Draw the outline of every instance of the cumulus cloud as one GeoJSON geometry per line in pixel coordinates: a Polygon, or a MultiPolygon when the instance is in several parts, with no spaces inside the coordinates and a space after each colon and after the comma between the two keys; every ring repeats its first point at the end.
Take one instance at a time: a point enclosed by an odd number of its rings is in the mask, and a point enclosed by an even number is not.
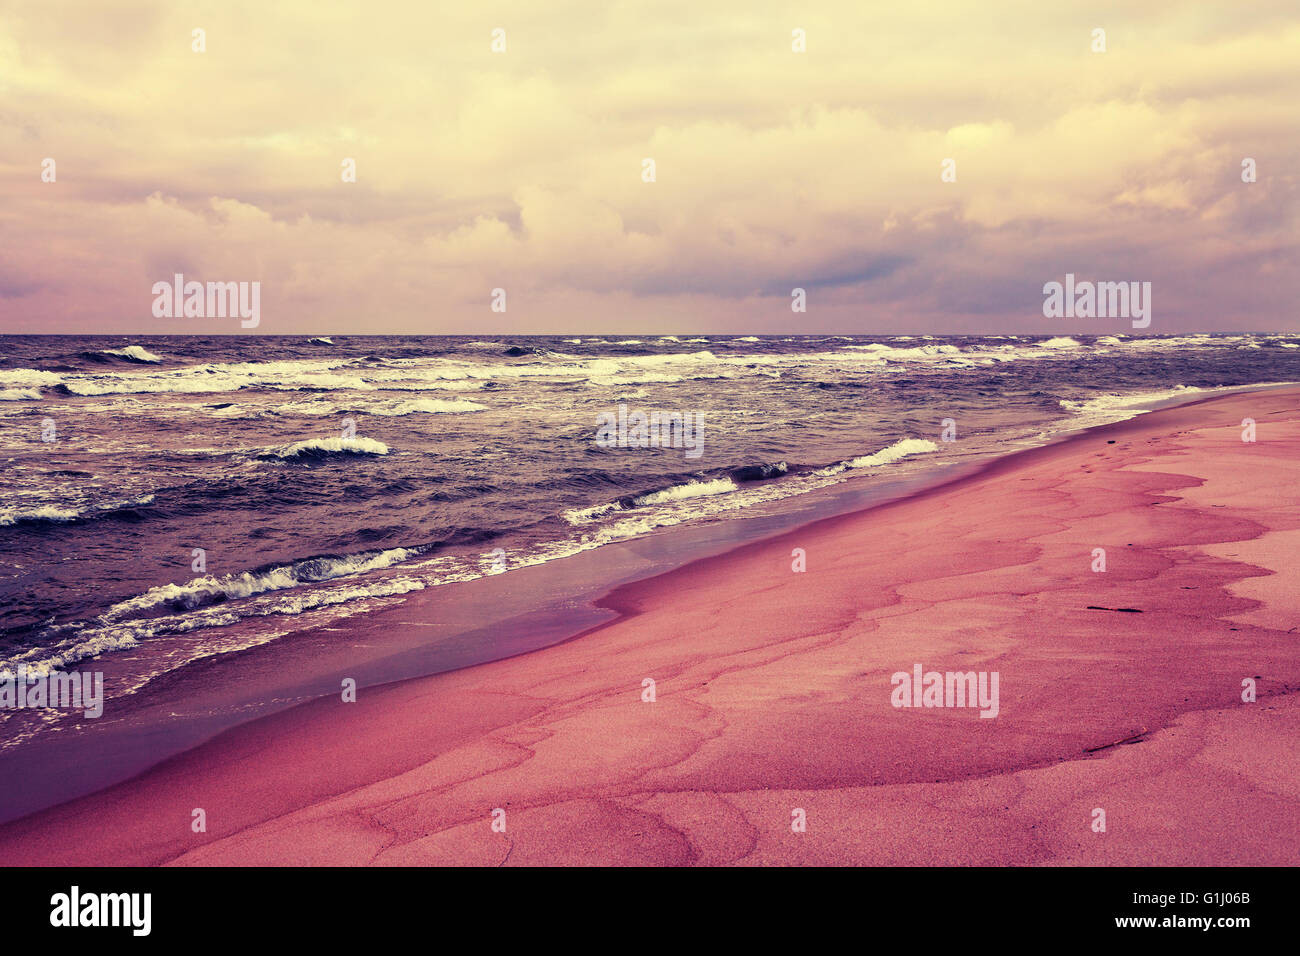
{"type": "Polygon", "coordinates": [[[802,328],[829,331],[1065,331],[1041,317],[1042,284],[1066,273],[1153,282],[1158,312],[1153,331],[1292,328],[1300,267],[1296,226],[1300,12],[1284,1],[1216,12],[1175,4],[1035,3],[894,5],[749,3],[614,5],[585,0],[544,6],[233,2],[194,10],[149,0],[51,2],[0,12],[0,249],[0,331],[237,332],[206,320],[154,319],[150,286],[178,271],[193,279],[261,281],[264,319],[256,332],[779,331],[791,328],[790,288],[810,291],[802,328]],[[491,289],[508,289],[509,312],[490,312],[491,289]],[[1240,182],[1244,157],[1258,161],[1258,183],[1240,182]],[[43,158],[57,161],[57,183],[40,182],[43,158]],[[1092,28],[1106,29],[1107,52],[1090,51],[1092,28]],[[807,30],[807,53],[791,52],[793,28],[807,30]],[[490,51],[494,27],[506,29],[507,52],[490,51]],[[345,157],[356,159],[357,183],[340,180],[345,157]],[[206,53],[191,51],[192,29],[206,30],[206,53]],[[941,161],[956,161],[956,182],[940,181],[941,161]],[[642,159],[655,159],[656,182],[642,182],[642,159]]]}

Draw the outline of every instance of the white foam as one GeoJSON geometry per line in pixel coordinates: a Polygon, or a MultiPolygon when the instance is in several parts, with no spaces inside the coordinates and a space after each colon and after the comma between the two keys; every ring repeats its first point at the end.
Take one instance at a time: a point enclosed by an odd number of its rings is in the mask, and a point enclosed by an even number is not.
{"type": "Polygon", "coordinates": [[[488,406],[460,399],[449,400],[417,398],[382,402],[338,402],[320,399],[310,401],[279,404],[242,404],[210,411],[214,416],[229,418],[256,417],[267,414],[282,416],[320,416],[344,413],[370,414],[388,417],[399,417],[417,413],[438,414],[450,414],[467,413],[486,410],[488,406]]]}
{"type": "Polygon", "coordinates": [[[639,507],[646,507],[684,499],[712,496],[737,491],[737,485],[729,478],[721,478],[716,480],[691,482],[634,498],[634,504],[639,507]]]}
{"type": "Polygon", "coordinates": [[[373,390],[373,386],[357,375],[342,376],[329,373],[351,361],[345,358],[330,359],[205,364],[164,371],[141,371],[68,375],[39,384],[62,384],[70,394],[85,396],[120,394],[187,393],[221,393],[252,387],[279,389],[296,389],[301,388],[373,390]]]}
{"type": "MultiPolygon", "coordinates": [[[[1039,343],[969,345],[965,350],[927,337],[912,344],[897,336],[887,341],[855,344],[847,337],[838,337],[833,351],[780,354],[747,354],[738,344],[763,341],[753,335],[723,341],[734,348],[722,358],[708,351],[586,358],[553,353],[523,361],[503,361],[488,357],[466,359],[443,356],[385,360],[379,364],[344,358],[200,365],[171,370],[58,375],[34,370],[0,370],[0,385],[17,388],[62,384],[70,394],[81,396],[144,393],[220,393],[246,389],[347,391],[477,390],[490,383],[540,379],[563,384],[585,382],[607,388],[650,383],[668,384],[693,379],[776,376],[793,371],[812,378],[828,368],[869,375],[893,363],[966,368],[962,363],[1075,360],[1080,351],[1094,355],[1122,346],[1126,352],[1159,352],[1206,346],[1204,336],[1178,336],[1136,340],[1118,334],[1097,338],[1095,346],[1084,349],[1076,338],[1058,336],[1039,343]]],[[[1256,347],[1246,336],[1216,338],[1219,347],[1256,347]]],[[[600,339],[570,339],[570,344],[595,345],[610,343],[600,339]]],[[[693,338],[680,341],[708,345],[708,339],[693,338]]],[[[676,336],[662,336],[657,341],[669,345],[676,336]]],[[[642,343],[637,339],[623,339],[622,344],[642,343]]]]}
{"type": "Polygon", "coordinates": [[[856,352],[866,352],[876,359],[899,362],[910,361],[930,361],[938,359],[948,360],[949,356],[960,355],[962,350],[958,347],[950,344],[928,345],[909,347],[898,347],[875,343],[863,345],[848,345],[840,347],[845,351],[856,352]]]}
{"type": "MultiPolygon", "coordinates": [[[[316,609],[351,604],[350,608],[340,609],[344,615],[364,610],[370,599],[394,596],[425,588],[425,582],[407,577],[391,577],[382,581],[324,587],[307,592],[256,598],[248,605],[207,607],[179,615],[112,621],[102,616],[54,646],[32,648],[8,659],[0,659],[0,673],[13,672],[21,663],[34,673],[48,673],[106,653],[134,648],[146,639],[165,635],[169,637],[233,625],[248,617],[297,616],[316,609]]],[[[211,640],[205,645],[170,649],[163,658],[173,660],[162,673],[198,659],[267,642],[290,633],[292,628],[268,633],[260,632],[250,637],[243,634],[225,646],[213,648],[211,640]],[[173,662],[178,655],[181,663],[173,662]]],[[[153,677],[154,672],[125,691],[130,693],[153,677]]]]}
{"type": "Polygon", "coordinates": [[[20,509],[12,508],[0,509],[0,526],[11,526],[21,522],[68,522],[73,521],[80,517],[81,513],[75,510],[46,505],[33,509],[20,509]]]}
{"type": "Polygon", "coordinates": [[[350,438],[333,437],[320,439],[310,439],[288,444],[270,453],[280,458],[293,458],[305,453],[318,452],[387,455],[389,451],[388,446],[376,440],[367,438],[350,438]]]}
{"type": "Polygon", "coordinates": [[[63,380],[62,376],[55,373],[25,368],[17,369],[0,369],[0,384],[7,386],[43,386],[60,384],[63,380]]]}
{"type": "Polygon", "coordinates": [[[158,363],[162,361],[161,357],[149,351],[138,345],[131,345],[120,349],[107,349],[101,350],[101,354],[105,354],[127,358],[135,361],[147,363],[158,363]]]}
{"type": "Polygon", "coordinates": [[[317,416],[332,414],[339,412],[340,406],[334,402],[323,400],[312,400],[314,401],[279,403],[271,405],[236,405],[218,412],[241,412],[248,409],[259,411],[268,411],[278,415],[294,415],[317,416]]]}
{"type": "MultiPolygon", "coordinates": [[[[736,485],[730,478],[690,482],[632,498],[630,508],[645,508],[668,504],[684,500],[728,494],[738,490],[736,485]]],[[[564,512],[563,516],[571,525],[585,525],[609,514],[626,510],[620,500],[581,509],[572,509],[564,512]]]]}
{"type": "Polygon", "coordinates": [[[571,525],[581,525],[588,524],[601,517],[613,512],[623,510],[621,503],[616,501],[581,509],[571,509],[564,512],[562,516],[571,525]]]}
{"type": "Polygon", "coordinates": [[[152,588],[140,595],[114,605],[100,615],[100,621],[113,622],[164,606],[178,607],[189,609],[210,604],[219,599],[241,599],[268,592],[297,587],[305,583],[314,583],[389,567],[419,554],[418,550],[399,548],[375,553],[366,553],[334,558],[309,559],[257,573],[247,571],[218,578],[210,575],[192,579],[183,585],[167,584],[152,588]]]}
{"type": "Polygon", "coordinates": [[[936,451],[939,447],[934,442],[923,439],[902,439],[874,453],[841,462],[813,473],[818,476],[833,476],[847,470],[877,467],[895,462],[909,456],[936,451]]]}
{"type": "Polygon", "coordinates": [[[364,409],[365,413],[386,416],[403,416],[416,413],[428,413],[432,414],[445,413],[467,413],[486,410],[488,406],[464,400],[445,400],[421,398],[382,405],[369,406],[364,409]]]}
{"type": "Polygon", "coordinates": [[[1069,424],[1076,428],[1131,419],[1152,410],[1134,407],[1141,404],[1147,404],[1181,396],[1203,392],[1201,388],[1180,384],[1168,389],[1122,394],[1101,395],[1083,401],[1059,400],[1060,406],[1074,415],[1069,424]]]}
{"type": "Polygon", "coordinates": [[[29,673],[41,675],[64,669],[86,658],[137,646],[139,641],[133,634],[115,631],[93,635],[81,640],[68,642],[55,649],[35,648],[8,659],[0,660],[0,677],[15,674],[19,665],[25,665],[29,673]]]}
{"type": "Polygon", "coordinates": [[[154,495],[148,494],[140,498],[105,502],[91,506],[67,506],[45,505],[35,508],[25,508],[11,507],[0,509],[0,526],[11,526],[21,522],[36,523],[40,522],[63,523],[74,521],[86,516],[149,504],[154,500],[154,495]]]}

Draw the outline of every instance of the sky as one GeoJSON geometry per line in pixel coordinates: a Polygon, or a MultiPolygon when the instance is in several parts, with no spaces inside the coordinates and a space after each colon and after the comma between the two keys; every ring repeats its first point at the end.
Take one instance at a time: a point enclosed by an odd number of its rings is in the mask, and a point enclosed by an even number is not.
{"type": "Polygon", "coordinates": [[[1044,284],[1064,279],[1151,282],[1151,333],[1299,329],[1300,7],[1292,0],[1254,3],[1080,2],[769,3],[762,0],[524,3],[0,0],[0,332],[219,334],[786,333],[1131,333],[1126,318],[1044,318],[1044,284]],[[155,282],[260,282],[260,324],[220,316],[155,316],[155,282]],[[806,312],[792,311],[793,289],[804,289],[806,312]],[[1254,160],[1255,182],[1242,181],[1245,160],[1254,160]]]}

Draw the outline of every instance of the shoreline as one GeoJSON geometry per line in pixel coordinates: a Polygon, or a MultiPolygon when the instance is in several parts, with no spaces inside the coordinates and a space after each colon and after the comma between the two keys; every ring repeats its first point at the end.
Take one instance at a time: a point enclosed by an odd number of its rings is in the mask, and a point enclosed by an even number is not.
{"type": "MultiPolygon", "coordinates": [[[[970,741],[989,736],[980,724],[1002,724],[1002,721],[980,721],[973,726],[952,725],[953,717],[940,713],[901,714],[925,720],[914,720],[903,736],[913,735],[912,743],[932,753],[943,753],[942,744],[961,753],[959,758],[940,762],[919,776],[936,771],[940,776],[929,784],[918,781],[916,771],[927,764],[912,754],[913,772],[898,779],[884,779],[892,775],[887,763],[875,768],[876,776],[860,777],[863,759],[853,760],[844,752],[845,740],[858,734],[889,754],[895,752],[888,735],[871,728],[873,720],[889,724],[899,718],[900,712],[870,708],[870,720],[861,701],[848,702],[848,697],[836,696],[821,668],[796,668],[798,675],[810,681],[819,693],[829,694],[848,710],[845,714],[824,706],[801,706],[790,703],[764,673],[775,662],[753,663],[748,669],[765,676],[757,681],[753,673],[744,682],[744,690],[722,710],[741,712],[740,725],[747,728],[740,751],[749,755],[748,764],[735,760],[735,746],[722,754],[701,758],[690,747],[693,737],[691,715],[704,720],[714,709],[694,697],[682,712],[672,705],[684,702],[669,694],[663,694],[650,711],[640,711],[640,679],[633,672],[625,691],[636,707],[586,703],[584,694],[573,695],[591,679],[586,672],[594,670],[609,680],[613,664],[597,651],[606,651],[617,661],[621,654],[639,658],[659,654],[683,674],[694,669],[708,672],[718,658],[763,656],[783,648],[792,660],[823,654],[815,648],[829,641],[829,645],[862,643],[862,634],[839,641],[827,639],[829,633],[839,633],[865,612],[875,625],[868,633],[880,632],[889,619],[900,614],[922,614],[924,601],[903,612],[917,599],[895,593],[898,600],[872,607],[870,602],[848,614],[860,586],[843,581],[811,586],[804,590],[830,589],[826,595],[835,601],[807,601],[808,595],[798,595],[798,587],[816,580],[817,564],[826,560],[820,543],[833,538],[841,550],[860,545],[853,534],[845,535],[846,525],[882,524],[905,542],[916,537],[916,528],[926,526],[925,506],[950,507],[948,500],[972,496],[972,490],[1017,480],[1033,481],[1018,474],[1057,467],[1062,459],[1080,457],[1082,446],[1100,442],[1103,450],[1109,437],[1114,449],[1121,441],[1136,441],[1140,436],[1158,434],[1165,425],[1190,424],[1188,432],[1175,432],[1167,440],[1204,428],[1205,408],[1227,402],[1271,408],[1270,414],[1282,415],[1287,409],[1273,408],[1288,401],[1294,409],[1295,388],[1235,392],[1226,396],[1195,399],[1170,408],[1074,434],[1043,446],[1027,449],[978,464],[972,472],[873,507],[818,519],[769,537],[763,537],[715,555],[699,558],[677,568],[622,584],[597,601],[596,606],[620,615],[540,651],[532,651],[465,669],[363,689],[358,702],[341,711],[338,700],[327,697],[233,727],[197,747],[164,761],[145,773],[107,790],[40,812],[0,827],[0,846],[8,857],[11,851],[21,854],[13,858],[26,860],[43,848],[51,860],[80,863],[92,862],[87,856],[66,856],[66,853],[88,853],[94,862],[294,862],[275,853],[285,850],[274,834],[299,816],[316,816],[324,812],[330,834],[340,825],[326,811],[332,803],[346,802],[349,791],[356,791],[354,798],[365,791],[385,791],[383,803],[401,792],[400,800],[417,800],[416,793],[406,793],[400,780],[417,770],[439,765],[438,778],[458,767],[464,779],[452,787],[470,788],[474,778],[468,771],[477,768],[482,776],[523,776],[520,792],[538,796],[538,786],[545,799],[525,802],[531,808],[521,812],[541,820],[558,812],[561,823],[541,828],[547,832],[568,831],[568,841],[533,834],[533,847],[511,862],[547,862],[533,854],[560,853],[562,861],[572,861],[566,843],[572,842],[577,830],[596,826],[613,839],[624,831],[622,825],[612,825],[595,806],[574,806],[574,800],[596,799],[587,792],[592,787],[578,788],[582,793],[571,794],[572,800],[556,800],[556,792],[564,789],[557,778],[557,767],[565,771],[559,777],[582,774],[570,770],[569,763],[580,766],[590,758],[582,747],[562,751],[574,758],[569,761],[553,757],[543,763],[547,772],[539,777],[540,769],[512,774],[511,767],[538,767],[538,755],[533,748],[540,741],[574,734],[548,733],[556,728],[543,721],[552,710],[578,715],[559,721],[581,720],[583,714],[605,730],[594,738],[586,737],[589,749],[598,742],[618,741],[616,750],[621,755],[611,781],[595,785],[595,790],[618,789],[618,780],[671,775],[661,765],[663,757],[684,753],[683,759],[710,766],[733,784],[759,772],[752,764],[768,765],[767,781],[787,784],[839,782],[842,778],[856,779],[869,791],[882,787],[947,786],[962,780],[996,779],[1021,773],[1039,773],[1066,759],[1054,760],[1055,749],[1043,744],[1042,734],[1020,730],[1015,741],[1003,741],[995,761],[980,760],[970,741]],[[778,613],[790,614],[790,601],[797,598],[804,617],[798,618],[801,627],[814,629],[797,637],[771,633],[756,641],[746,636],[708,632],[713,642],[704,642],[707,654],[696,648],[669,625],[697,632],[718,615],[709,599],[700,600],[701,591],[713,595],[714,602],[736,603],[737,575],[753,585],[752,563],[796,540],[818,542],[817,556],[809,549],[809,574],[792,593],[792,580],[787,556],[784,581],[775,585],[768,583],[783,575],[772,569],[759,582],[759,593],[785,586],[785,599],[767,609],[778,613]],[[217,796],[218,804],[225,802],[219,794],[260,793],[260,801],[235,816],[243,817],[242,825],[234,830],[212,826],[207,836],[188,834],[188,818],[172,823],[179,828],[169,839],[157,834],[161,822],[156,803],[166,795],[181,799],[187,776],[200,780],[196,787],[217,796]],[[774,708],[795,720],[795,725],[824,726],[833,730],[835,766],[818,766],[819,760],[794,752],[787,741],[763,746],[752,736],[756,728],[766,726],[769,718],[752,712],[752,697],[757,689],[774,708]],[[330,781],[298,782],[283,779],[274,792],[251,784],[258,772],[245,766],[237,755],[248,754],[248,745],[274,752],[296,770],[310,777],[314,764],[286,749],[286,734],[300,742],[308,742],[302,749],[325,763],[353,763],[330,781]],[[633,740],[646,729],[643,715],[669,711],[668,729],[659,728],[652,735],[656,745],[645,752],[629,754],[622,748],[631,746],[619,737],[633,740]],[[436,719],[438,714],[408,715],[404,709],[429,694],[437,697],[437,708],[449,709],[458,722],[451,729],[436,719]],[[79,840],[73,835],[84,824],[84,815],[106,813],[122,821],[122,828],[97,824],[98,841],[92,850],[84,832],[79,840]],[[152,816],[153,839],[148,832],[137,832],[142,822],[119,817],[143,800],[152,816]],[[395,753],[359,752],[366,741],[386,742],[395,727],[401,742],[395,753]],[[516,685],[520,677],[544,687],[574,683],[567,689],[556,686],[549,695],[522,692],[516,685]],[[117,848],[102,833],[119,833],[131,847],[130,853],[117,848]],[[492,674],[505,678],[513,690],[492,689],[492,674]],[[511,759],[528,750],[534,755],[512,765],[511,759]],[[221,770],[244,784],[222,781],[221,770]],[[632,641],[630,649],[619,640],[611,641],[611,634],[632,641]],[[571,813],[588,822],[579,825],[568,819],[571,813]],[[666,609],[662,605],[670,598],[677,603],[666,609]],[[549,701],[549,706],[540,705],[539,700],[549,701]],[[569,807],[563,814],[556,808],[569,807]],[[943,717],[932,727],[935,717],[943,717]]],[[[1118,733],[1110,739],[1121,742],[1136,730],[1144,744],[1155,741],[1188,713],[1205,714],[1213,711],[1229,715],[1221,718],[1225,726],[1241,720],[1231,709],[1207,705],[1227,703],[1222,693],[1208,694],[1200,688],[1198,702],[1204,707],[1154,709],[1150,721],[1159,719],[1160,730],[1117,722],[1113,707],[1105,700],[1098,702],[1105,715],[1091,714],[1098,726],[1091,726],[1086,740],[1105,753],[1106,733],[1118,733]]],[[[427,863],[432,858],[457,862],[489,862],[477,855],[499,848],[502,834],[493,834],[484,822],[484,832],[471,837],[467,820],[434,831],[439,836],[420,850],[395,854],[394,862],[416,862],[404,858],[414,853],[427,863]]],[[[744,853],[739,858],[716,860],[698,852],[699,835],[684,842],[693,849],[681,856],[682,840],[678,838],[684,831],[668,823],[665,815],[651,828],[661,839],[649,856],[628,855],[629,847],[621,846],[624,855],[591,853],[578,862],[756,862],[758,858],[744,853]]],[[[1255,641],[1268,645],[1285,678],[1281,681],[1282,688],[1261,688],[1260,703],[1278,698],[1274,710],[1294,722],[1297,715],[1290,699],[1283,696],[1300,683],[1300,656],[1293,645],[1285,652],[1264,639],[1268,635],[1255,634],[1255,641]]],[[[951,657],[954,653],[987,660],[1002,660],[1016,643],[983,633],[975,648],[957,649],[942,628],[919,632],[929,643],[920,643],[934,655],[951,657]]],[[[966,574],[990,574],[990,569],[982,567],[991,552],[999,551],[1003,558],[1023,558],[1024,546],[999,542],[981,549],[971,547],[983,532],[977,526],[964,527],[954,544],[974,569],[966,574]]],[[[919,575],[918,581],[927,580],[919,568],[910,568],[907,551],[896,561],[872,561],[873,554],[858,554],[860,571],[862,567],[881,576],[882,583],[901,572],[905,582],[909,573],[919,575]]],[[[679,789],[644,791],[654,795],[633,802],[626,792],[620,798],[624,804],[617,819],[656,817],[654,812],[635,808],[646,805],[681,802],[665,794],[706,791],[681,791],[679,789]]],[[[1191,486],[1165,481],[1170,473],[1157,471],[1164,479],[1137,479],[1137,485],[1148,486],[1140,495],[1153,493],[1155,488],[1184,492],[1191,486]]],[[[330,846],[318,845],[316,852],[325,854],[318,862],[367,862],[357,856],[357,846],[340,848],[338,858],[330,855],[330,846]]],[[[1175,659],[1162,659],[1166,672],[1160,678],[1168,684],[1188,681],[1185,665],[1175,659]]],[[[1014,602],[1008,599],[1008,607],[980,604],[974,608],[992,620],[1014,616],[1014,602]]],[[[760,630],[770,623],[768,620],[739,610],[747,601],[738,603],[736,616],[721,616],[760,630]]],[[[1060,661],[1050,666],[1035,658],[1018,664],[1027,668],[1048,670],[1055,679],[1062,679],[1060,661]]],[[[1227,519],[1231,535],[1248,530],[1259,521],[1247,518],[1227,519]]],[[[1052,491],[1036,482],[1027,490],[1029,496],[1050,505],[1052,491]]],[[[353,835],[369,846],[377,833],[391,828],[360,825],[362,835],[353,835]]],[[[1116,626],[1102,627],[1098,618],[1111,615],[1093,610],[1094,637],[1102,639],[1116,626]]],[[[1161,561],[1144,560],[1143,570],[1158,575],[1169,572],[1171,566],[1161,561]]],[[[1292,862],[1297,858],[1296,840],[1273,850],[1292,862]]],[[[847,680],[841,660],[826,662],[829,673],[836,673],[839,681],[847,680]]],[[[1239,575],[1216,582],[1226,590],[1226,582],[1247,580],[1258,586],[1259,576],[1239,575]]],[[[968,620],[966,615],[939,615],[951,627],[968,620]]],[[[1105,524],[1106,513],[1088,514],[1083,508],[1082,519],[1105,524]]],[[[1229,542],[1252,541],[1274,532],[1266,531],[1244,538],[1228,538],[1229,542]]],[[[702,684],[729,680],[724,669],[702,684]]],[[[1193,540],[1204,534],[1189,526],[1182,531],[1193,540]]],[[[1041,727],[1058,744],[1063,732],[1041,727]]],[[[256,770],[268,771],[267,758],[259,755],[256,770]]],[[[726,787],[714,793],[745,793],[751,791],[726,787]]],[[[1130,484],[1142,470],[1123,472],[1130,484]]],[[[1274,635],[1275,626],[1249,625],[1274,635]]],[[[719,734],[725,738],[729,721],[722,719],[719,734]]],[[[833,792],[863,789],[859,787],[830,787],[833,792]]],[[[393,857],[393,850],[380,848],[375,854],[393,857]]],[[[1099,465],[1088,468],[1087,463],[1078,466],[1090,475],[1099,465]]],[[[675,805],[671,816],[690,811],[675,805]]],[[[716,690],[692,692],[706,698],[716,690]]],[[[842,859],[860,863],[861,859],[850,854],[842,859]]],[[[826,790],[825,786],[812,787],[808,794],[826,790]]],[[[1188,718],[1187,726],[1208,718],[1188,718]]],[[[1051,590],[1032,592],[1040,599],[1051,590]]],[[[409,843],[421,844],[423,839],[399,843],[405,847],[409,843]]],[[[609,694],[604,684],[598,700],[609,694]]],[[[1158,443],[1162,438],[1148,438],[1147,444],[1158,443]]],[[[364,745],[372,752],[377,749],[372,742],[364,745]]],[[[1291,595],[1292,622],[1296,602],[1291,595]]],[[[1084,758],[1082,763],[1095,764],[1097,760],[1084,758]]],[[[355,808],[342,815],[354,818],[355,808]]],[[[1191,478],[1203,485],[1210,479],[1191,478]]],[[[1014,515],[1006,517],[1009,524],[1017,520],[1014,515]]],[[[1225,602],[1237,611],[1236,601],[1225,602]]],[[[925,655],[916,658],[929,666],[925,655]]],[[[1004,499],[1011,489],[1000,489],[1004,499]]],[[[1142,579],[1128,582],[1136,588],[1142,579]]],[[[492,804],[510,806],[510,800],[492,804]]],[[[784,862],[810,862],[787,858],[784,862]]],[[[896,585],[888,585],[895,592],[902,590],[896,585]]],[[[1143,606],[1131,600],[1127,606],[1143,606]]],[[[368,621],[356,630],[364,632],[368,621]]],[[[671,675],[668,684],[680,678],[671,675]]],[[[1207,505],[1221,508],[1222,502],[1207,505]]],[[[191,799],[193,806],[204,805],[191,799]]],[[[481,811],[485,822],[487,809],[481,811]]]]}
{"type": "MultiPolygon", "coordinates": [[[[1058,444],[1123,421],[1061,429],[1041,444],[944,461],[896,475],[892,470],[771,502],[765,512],[742,511],[720,521],[687,523],[534,566],[513,568],[507,578],[493,576],[412,594],[369,611],[357,623],[367,636],[364,643],[336,639],[354,628],[353,622],[295,623],[281,637],[195,661],[154,678],[143,693],[111,698],[111,716],[94,721],[77,721],[0,753],[0,772],[13,782],[0,799],[0,824],[121,783],[228,730],[315,699],[333,696],[342,676],[352,677],[361,689],[460,669],[564,643],[608,620],[613,611],[600,605],[603,597],[616,588],[822,520],[861,512],[961,480],[1000,460],[1058,444]],[[502,605],[520,610],[503,615],[502,605]]],[[[1222,396],[1221,388],[1208,394],[1180,394],[1133,404],[1154,411],[1222,396]]],[[[96,662],[106,670],[110,687],[122,658],[113,654],[96,662]]],[[[1283,383],[1231,387],[1231,395],[1286,387],[1283,383]]]]}

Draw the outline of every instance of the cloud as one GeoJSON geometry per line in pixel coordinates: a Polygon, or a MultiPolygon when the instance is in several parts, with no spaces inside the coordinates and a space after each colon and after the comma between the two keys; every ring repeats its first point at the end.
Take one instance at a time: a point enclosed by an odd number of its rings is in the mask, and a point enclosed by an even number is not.
{"type": "Polygon", "coordinates": [[[1066,272],[1154,282],[1160,307],[1153,330],[1292,327],[1300,269],[1296,223],[1300,17],[1293,4],[1267,1],[1249,13],[1165,5],[1006,2],[990,9],[955,3],[869,8],[846,2],[810,8],[780,3],[613,5],[590,2],[383,8],[360,4],[234,2],[196,11],[161,2],[51,2],[39,11],[0,11],[0,183],[0,249],[6,262],[0,331],[221,332],[151,317],[151,284],[178,271],[202,280],[261,280],[265,304],[260,332],[779,331],[790,328],[789,289],[811,290],[802,328],[830,331],[1053,331],[1041,317],[1041,284],[1066,272]],[[491,289],[508,288],[510,312],[489,311],[491,289]],[[1240,182],[1244,156],[1258,161],[1258,183],[1240,182]],[[57,183],[40,182],[42,158],[57,160],[57,183]],[[791,53],[792,28],[807,30],[807,53],[791,53]],[[1107,30],[1107,53],[1090,52],[1091,30],[1107,30]],[[490,30],[506,29],[507,52],[491,53],[490,30]],[[341,181],[343,159],[356,160],[357,183],[341,181]],[[206,53],[190,50],[195,27],[206,30],[206,53]],[[946,158],[956,161],[956,182],[939,178],[946,158]],[[656,182],[642,181],[643,159],[655,160],[656,182]]]}

